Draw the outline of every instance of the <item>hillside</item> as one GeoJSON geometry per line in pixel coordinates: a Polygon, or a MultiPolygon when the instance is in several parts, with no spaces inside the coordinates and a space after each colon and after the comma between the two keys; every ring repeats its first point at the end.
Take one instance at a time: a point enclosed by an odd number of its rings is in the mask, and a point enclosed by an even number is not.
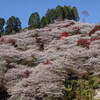
{"type": "MultiPolygon", "coordinates": [[[[38,100],[46,96],[59,96],[63,95],[61,90],[65,88],[62,86],[61,82],[65,77],[67,75],[66,71],[68,67],[74,70],[78,73],[84,73],[88,71],[92,71],[96,74],[100,74],[100,25],[96,25],[84,23],[74,22],[76,21],[64,20],[66,21],[59,22],[52,24],[51,24],[44,28],[40,29],[30,30],[31,31],[26,30],[25,32],[18,33],[14,35],[7,35],[0,38],[0,82],[1,86],[0,88],[2,88],[2,84],[5,85],[8,90],[9,94],[11,94],[11,96],[8,100],[38,100]],[[42,47],[41,43],[43,43],[42,47]],[[44,44],[44,49],[43,47],[44,44]]],[[[100,93],[99,91],[96,97],[100,99],[100,93]]]]}

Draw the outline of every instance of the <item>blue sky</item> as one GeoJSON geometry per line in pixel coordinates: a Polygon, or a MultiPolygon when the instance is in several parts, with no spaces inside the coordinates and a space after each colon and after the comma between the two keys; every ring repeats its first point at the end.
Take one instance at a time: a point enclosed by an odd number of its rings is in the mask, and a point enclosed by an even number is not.
{"type": "Polygon", "coordinates": [[[95,24],[100,23],[100,0],[0,0],[0,18],[5,18],[6,21],[9,17],[14,16],[19,17],[22,23],[22,27],[27,27],[28,19],[33,12],[38,12],[40,15],[41,16],[45,15],[45,11],[46,12],[48,8],[54,8],[58,5],[64,6],[65,4],[66,6],[70,5],[71,7],[76,6],[78,10],[80,17],[80,22],[84,21],[83,20],[83,16],[81,12],[85,10],[87,10],[88,11],[90,15],[87,17],[86,18],[86,22],[89,23],[93,23],[95,24]]]}

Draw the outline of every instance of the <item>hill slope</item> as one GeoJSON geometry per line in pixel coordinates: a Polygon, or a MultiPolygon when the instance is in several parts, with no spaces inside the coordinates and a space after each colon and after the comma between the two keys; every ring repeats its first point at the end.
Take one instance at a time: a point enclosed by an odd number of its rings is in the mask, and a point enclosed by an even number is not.
{"type": "Polygon", "coordinates": [[[42,29],[37,29],[29,31],[18,33],[14,35],[4,36],[0,39],[0,73],[1,81],[0,79],[1,84],[5,84],[5,86],[7,86],[8,91],[11,95],[12,96],[8,99],[11,100],[34,100],[37,98],[42,98],[45,96],[59,96],[63,95],[61,90],[65,88],[62,86],[61,82],[67,74],[66,71],[67,68],[71,68],[79,73],[83,73],[89,71],[87,70],[93,71],[96,73],[100,73],[100,25],[93,25],[84,23],[80,23],[68,20],[64,20],[66,21],[59,22],[52,24],[51,24],[46,27],[42,29]],[[44,50],[42,50],[43,46],[44,45],[44,50]],[[41,47],[41,42],[43,45],[41,47]]]}

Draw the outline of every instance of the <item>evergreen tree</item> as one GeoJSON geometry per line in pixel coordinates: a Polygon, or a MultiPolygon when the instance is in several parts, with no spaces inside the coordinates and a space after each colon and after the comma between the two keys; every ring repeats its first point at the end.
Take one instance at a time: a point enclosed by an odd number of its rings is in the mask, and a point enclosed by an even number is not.
{"type": "Polygon", "coordinates": [[[41,29],[42,28],[46,26],[46,19],[44,15],[41,19],[40,24],[41,29]]]}
{"type": "Polygon", "coordinates": [[[57,15],[57,20],[64,20],[64,10],[62,6],[58,5],[55,10],[57,15]]]}
{"type": "Polygon", "coordinates": [[[78,12],[76,7],[73,7],[71,10],[71,19],[76,20],[74,21],[79,21],[79,17],[78,12]]]}
{"type": "Polygon", "coordinates": [[[55,9],[48,9],[45,16],[46,18],[46,22],[47,24],[54,23],[56,19],[57,15],[56,14],[55,9]]]}
{"type": "Polygon", "coordinates": [[[71,7],[69,6],[65,6],[63,7],[64,13],[64,19],[70,19],[71,15],[71,7]]]}
{"type": "Polygon", "coordinates": [[[20,31],[21,29],[21,22],[18,17],[17,17],[12,16],[8,19],[6,25],[7,23],[6,30],[6,34],[15,33],[20,31]]]}
{"type": "Polygon", "coordinates": [[[0,18],[0,37],[1,35],[4,31],[5,19],[4,18],[0,18]]]}
{"type": "Polygon", "coordinates": [[[33,13],[32,13],[29,19],[28,24],[29,26],[27,27],[33,29],[31,28],[35,29],[33,28],[39,28],[40,26],[40,17],[38,13],[37,12],[33,13]]]}

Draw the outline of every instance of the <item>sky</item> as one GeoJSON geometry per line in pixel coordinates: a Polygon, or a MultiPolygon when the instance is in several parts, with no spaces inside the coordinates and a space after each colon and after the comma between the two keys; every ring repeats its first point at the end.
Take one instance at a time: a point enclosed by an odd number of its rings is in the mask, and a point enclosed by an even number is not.
{"type": "Polygon", "coordinates": [[[41,18],[46,13],[47,9],[52,8],[54,8],[59,5],[64,6],[68,6],[70,5],[71,7],[76,6],[78,10],[80,18],[80,22],[83,22],[83,17],[84,17],[82,13],[83,11],[87,10],[89,14],[89,16],[86,16],[86,18],[85,22],[88,23],[96,24],[100,23],[100,0],[0,0],[0,18],[3,18],[7,21],[8,18],[12,16],[18,17],[21,21],[22,22],[22,26],[23,28],[28,26],[28,20],[31,14],[35,12],[38,12],[41,18]]]}

